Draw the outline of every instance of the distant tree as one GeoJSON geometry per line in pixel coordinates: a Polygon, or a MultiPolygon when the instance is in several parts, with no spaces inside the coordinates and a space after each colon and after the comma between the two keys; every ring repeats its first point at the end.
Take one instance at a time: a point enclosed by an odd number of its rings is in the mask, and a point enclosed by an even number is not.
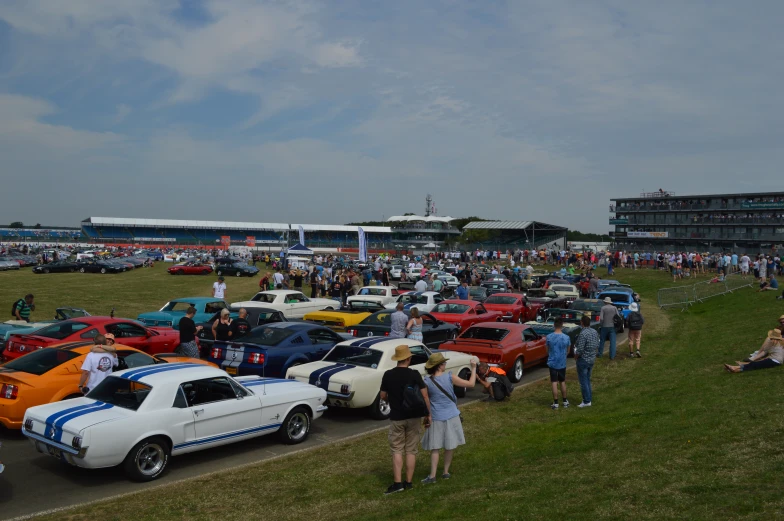
{"type": "Polygon", "coordinates": [[[19,221],[15,221],[17,222],[12,222],[9,226],[9,228],[24,228],[24,226],[23,222],[19,221]]]}
{"type": "Polygon", "coordinates": [[[34,229],[41,229],[41,225],[40,223],[36,223],[34,227],[34,229]]]}
{"type": "Polygon", "coordinates": [[[382,221],[365,221],[363,222],[355,222],[344,224],[347,226],[389,226],[389,223],[382,221]]]}
{"type": "Polygon", "coordinates": [[[403,216],[408,216],[417,215],[414,213],[409,212],[410,213],[404,213],[403,216]]]}
{"type": "Polygon", "coordinates": [[[611,237],[605,234],[585,233],[580,232],[575,230],[569,230],[567,234],[567,241],[590,242],[611,242],[611,237]]]}

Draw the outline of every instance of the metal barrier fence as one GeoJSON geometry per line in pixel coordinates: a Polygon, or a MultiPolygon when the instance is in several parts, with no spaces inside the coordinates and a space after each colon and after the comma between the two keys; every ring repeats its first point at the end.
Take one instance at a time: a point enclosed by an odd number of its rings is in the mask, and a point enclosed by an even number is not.
{"type": "Polygon", "coordinates": [[[726,294],[745,287],[750,287],[755,283],[755,279],[751,277],[744,278],[740,275],[736,274],[731,274],[722,281],[712,282],[707,280],[688,286],[659,289],[657,296],[658,304],[660,308],[672,307],[680,307],[684,309],[689,306],[713,297],[726,294]]]}

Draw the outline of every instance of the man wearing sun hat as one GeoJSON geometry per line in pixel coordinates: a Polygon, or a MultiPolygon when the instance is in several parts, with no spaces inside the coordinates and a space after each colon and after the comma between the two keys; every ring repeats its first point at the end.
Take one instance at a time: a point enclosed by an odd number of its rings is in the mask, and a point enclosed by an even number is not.
{"type": "Polygon", "coordinates": [[[616,352],[616,334],[614,320],[618,314],[618,310],[612,303],[611,297],[605,297],[603,306],[600,311],[600,342],[598,354],[599,359],[603,356],[605,342],[609,337],[610,343],[610,347],[609,356],[611,360],[615,358],[616,352]]]}
{"type": "Polygon", "coordinates": [[[409,368],[412,358],[412,354],[408,345],[402,344],[396,347],[392,360],[397,362],[397,366],[385,372],[381,382],[379,399],[389,404],[391,411],[388,438],[392,455],[394,483],[386,490],[385,494],[401,492],[412,487],[412,482],[419,443],[422,417],[426,417],[426,426],[431,423],[429,398],[426,386],[419,372],[409,368]],[[407,387],[414,387],[420,390],[426,406],[426,410],[415,412],[404,409],[403,403],[404,393],[407,387]],[[402,482],[402,472],[404,453],[406,466],[406,480],[402,482]]]}

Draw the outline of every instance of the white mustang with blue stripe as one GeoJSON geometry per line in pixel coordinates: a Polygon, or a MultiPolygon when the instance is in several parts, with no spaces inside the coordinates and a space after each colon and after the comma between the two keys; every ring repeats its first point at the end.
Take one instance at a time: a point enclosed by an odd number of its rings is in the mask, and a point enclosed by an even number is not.
{"type": "MultiPolygon", "coordinates": [[[[319,387],[327,392],[327,405],[337,407],[360,408],[368,407],[372,416],[377,419],[386,419],[391,411],[388,405],[380,399],[380,386],[383,373],[397,365],[391,358],[397,346],[403,344],[408,345],[413,355],[410,368],[425,374],[425,364],[432,351],[418,341],[407,339],[391,339],[387,337],[368,337],[339,343],[320,361],[291,367],[286,374],[286,378],[319,387]]],[[[446,370],[467,379],[470,377],[470,365],[471,355],[449,351],[439,351],[448,359],[446,370]]],[[[464,396],[466,388],[455,388],[455,392],[458,397],[464,396]]]]}
{"type": "Polygon", "coordinates": [[[326,409],[326,391],[315,386],[290,380],[251,376],[232,378],[218,368],[198,364],[173,363],[129,369],[114,373],[93,389],[86,397],[32,407],[26,412],[22,431],[39,451],[83,468],[98,468],[122,465],[129,477],[141,481],[156,479],[163,473],[171,456],[222,445],[276,432],[284,443],[292,444],[304,441],[309,434],[312,420],[319,418],[326,409]]]}

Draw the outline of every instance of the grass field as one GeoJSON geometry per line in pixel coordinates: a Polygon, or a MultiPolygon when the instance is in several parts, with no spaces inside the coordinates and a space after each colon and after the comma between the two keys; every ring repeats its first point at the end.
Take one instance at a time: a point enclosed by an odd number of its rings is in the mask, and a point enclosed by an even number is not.
{"type": "MultiPolygon", "coordinates": [[[[760,294],[748,289],[712,299],[687,311],[660,312],[654,305],[656,288],[673,285],[663,272],[620,270],[615,277],[634,286],[642,296],[645,319],[642,359],[599,360],[594,371],[594,408],[551,411],[549,384],[543,381],[517,391],[509,403],[475,403],[464,408],[467,445],[457,450],[450,480],[423,487],[417,482],[427,474],[429,456],[420,452],[414,490],[388,497],[381,495],[392,479],[385,432],[241,469],[201,478],[45,517],[54,520],[268,519],[281,520],[324,519],[420,519],[425,520],[484,519],[690,519],[783,519],[784,425],[782,368],[730,376],[721,365],[744,357],[758,346],[784,309],[773,293],[760,294]]],[[[169,297],[208,293],[212,278],[161,277],[159,268],[113,276],[0,274],[0,287],[9,299],[28,291],[96,312],[114,304],[125,316],[156,307],[169,297]]],[[[229,289],[249,296],[259,279],[229,280],[229,289]]],[[[579,403],[579,388],[573,371],[567,376],[572,403],[579,403]]],[[[49,309],[42,298],[38,310],[49,309]]]]}

